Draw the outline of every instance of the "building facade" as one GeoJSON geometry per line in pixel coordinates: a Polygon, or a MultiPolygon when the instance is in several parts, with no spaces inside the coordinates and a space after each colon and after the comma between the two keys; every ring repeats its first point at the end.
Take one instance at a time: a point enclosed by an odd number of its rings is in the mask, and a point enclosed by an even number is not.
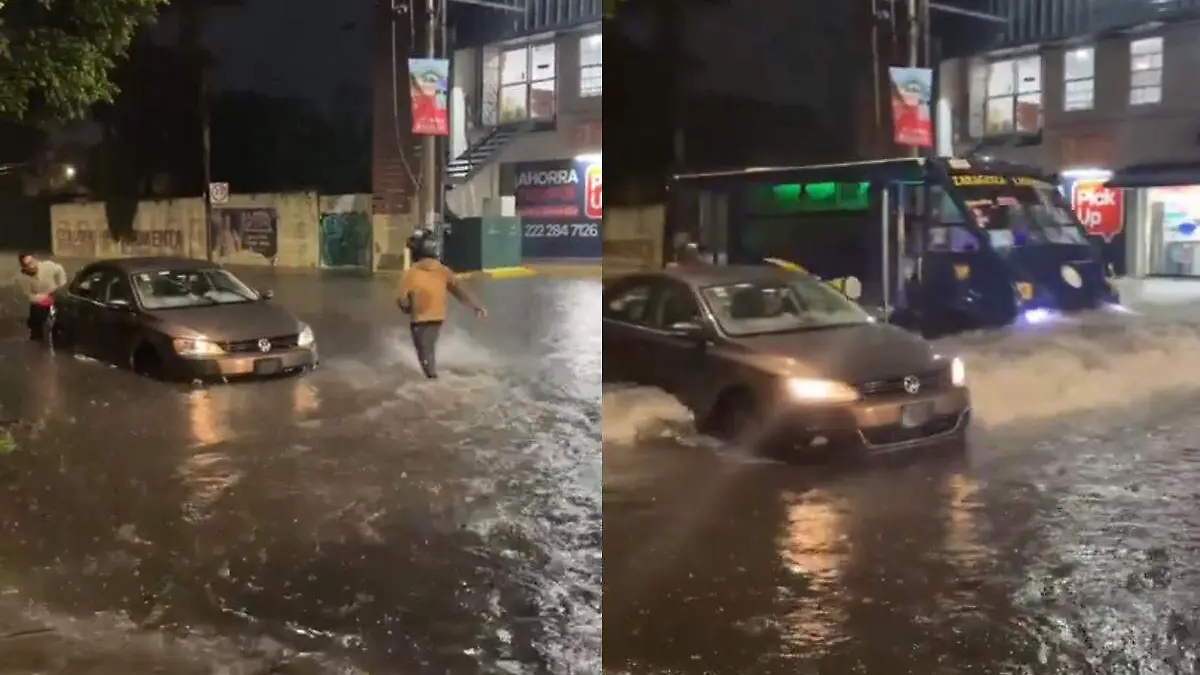
{"type": "Polygon", "coordinates": [[[991,0],[991,10],[1009,21],[989,40],[995,49],[945,60],[939,65],[940,109],[950,113],[949,131],[956,154],[976,153],[1032,164],[1059,175],[1064,192],[1116,271],[1131,276],[1200,276],[1200,92],[1192,87],[1193,68],[1200,68],[1200,1],[1147,2],[1118,0],[991,0]]]}
{"type": "Polygon", "coordinates": [[[601,255],[601,203],[603,79],[602,8],[600,0],[537,0],[530,2],[526,14],[511,18],[507,30],[460,35],[451,66],[452,86],[447,205],[458,216],[520,215],[523,222],[523,256],[527,259],[598,259],[601,255]]]}
{"type": "MultiPolygon", "coordinates": [[[[491,7],[451,3],[446,42],[450,56],[449,136],[442,147],[444,174],[437,178],[445,187],[445,207],[448,217],[521,216],[523,223],[523,254],[526,259],[599,258],[601,254],[602,72],[601,0],[500,0],[491,7]],[[508,3],[511,11],[496,7],[508,3]]],[[[376,44],[374,178],[377,213],[414,215],[420,164],[420,141],[409,133],[406,57],[422,22],[416,18],[416,32],[403,20],[394,32],[385,30],[376,44]]]]}

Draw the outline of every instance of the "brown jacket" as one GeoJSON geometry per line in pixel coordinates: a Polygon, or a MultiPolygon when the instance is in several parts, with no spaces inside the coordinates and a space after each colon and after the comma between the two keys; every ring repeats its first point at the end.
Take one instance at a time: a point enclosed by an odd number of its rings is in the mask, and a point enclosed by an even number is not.
{"type": "Polygon", "coordinates": [[[414,323],[433,322],[440,322],[445,320],[447,312],[447,296],[452,293],[458,298],[460,292],[456,285],[454,272],[438,260],[430,258],[417,261],[404,273],[397,289],[397,301],[401,308],[410,314],[414,323]]]}

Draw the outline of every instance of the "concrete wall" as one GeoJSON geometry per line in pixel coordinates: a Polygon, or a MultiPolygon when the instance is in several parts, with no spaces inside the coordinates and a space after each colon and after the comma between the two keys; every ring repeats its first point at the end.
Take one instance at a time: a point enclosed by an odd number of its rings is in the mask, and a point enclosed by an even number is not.
{"type": "Polygon", "coordinates": [[[604,213],[603,242],[603,266],[606,273],[658,268],[662,267],[665,226],[665,207],[661,205],[638,207],[609,207],[604,213]]]}
{"type": "MultiPolygon", "coordinates": [[[[1200,91],[1192,80],[1200,66],[1200,23],[1171,25],[1094,42],[1094,104],[1092,110],[1064,111],[1064,51],[1084,45],[1039,47],[1042,58],[1043,142],[1037,146],[1006,151],[1004,157],[1020,161],[1030,161],[1051,170],[1087,166],[1111,169],[1138,163],[1193,160],[1200,155],[1200,91]],[[1161,104],[1129,105],[1130,69],[1129,41],[1157,35],[1164,37],[1161,104]]],[[[968,80],[973,63],[983,64],[987,58],[949,60],[941,68],[942,95],[951,102],[960,149],[973,141],[967,132],[968,80]]]]}
{"type": "MultiPolygon", "coordinates": [[[[322,197],[312,193],[288,194],[230,195],[228,203],[213,208],[213,259],[224,264],[300,268],[314,268],[320,265],[320,214],[356,210],[369,213],[370,195],[322,197]],[[271,222],[275,236],[274,256],[252,250],[269,234],[271,222]],[[230,235],[230,222],[239,222],[238,231],[246,234],[230,235]]],[[[51,207],[52,249],[55,256],[84,259],[169,255],[201,259],[207,256],[203,201],[198,198],[139,202],[133,221],[133,237],[126,241],[116,241],[110,234],[105,204],[99,203],[61,204],[51,207]]]]}

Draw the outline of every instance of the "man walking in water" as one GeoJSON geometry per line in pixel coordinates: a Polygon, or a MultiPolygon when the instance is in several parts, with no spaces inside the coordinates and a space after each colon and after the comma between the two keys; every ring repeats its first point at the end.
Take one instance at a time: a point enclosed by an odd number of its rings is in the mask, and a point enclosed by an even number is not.
{"type": "Polygon", "coordinates": [[[438,245],[433,233],[420,229],[407,242],[412,255],[412,265],[403,275],[397,291],[397,303],[400,309],[411,317],[411,328],[413,344],[422,370],[428,379],[437,379],[436,358],[436,349],[441,327],[445,320],[447,309],[447,295],[452,295],[460,302],[474,311],[478,317],[485,318],[487,313],[467,290],[458,284],[453,271],[438,260],[438,245]]]}
{"type": "Polygon", "coordinates": [[[67,283],[66,272],[62,266],[52,261],[39,261],[29,252],[20,252],[17,257],[23,275],[18,279],[21,290],[26,294],[30,304],[27,321],[30,340],[41,341],[45,340],[44,329],[51,310],[53,292],[67,283]]]}

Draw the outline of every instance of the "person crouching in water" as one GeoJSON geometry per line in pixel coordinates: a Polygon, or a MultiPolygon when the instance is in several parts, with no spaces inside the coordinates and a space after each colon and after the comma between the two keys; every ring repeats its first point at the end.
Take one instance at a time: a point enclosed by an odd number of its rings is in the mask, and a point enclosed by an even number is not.
{"type": "Polygon", "coordinates": [[[427,378],[434,379],[438,378],[436,364],[436,349],[441,327],[445,320],[447,311],[447,295],[452,295],[460,302],[474,311],[478,317],[485,318],[487,313],[471,294],[457,282],[454,272],[438,259],[438,245],[433,233],[422,230],[414,234],[407,243],[412,255],[412,264],[403,275],[397,291],[397,304],[402,311],[410,316],[412,339],[419,363],[427,378]]]}
{"type": "Polygon", "coordinates": [[[45,340],[44,329],[52,307],[52,293],[67,283],[66,272],[62,266],[52,261],[39,261],[31,253],[23,252],[17,255],[22,274],[18,281],[30,304],[27,321],[30,340],[41,341],[45,340]]]}

